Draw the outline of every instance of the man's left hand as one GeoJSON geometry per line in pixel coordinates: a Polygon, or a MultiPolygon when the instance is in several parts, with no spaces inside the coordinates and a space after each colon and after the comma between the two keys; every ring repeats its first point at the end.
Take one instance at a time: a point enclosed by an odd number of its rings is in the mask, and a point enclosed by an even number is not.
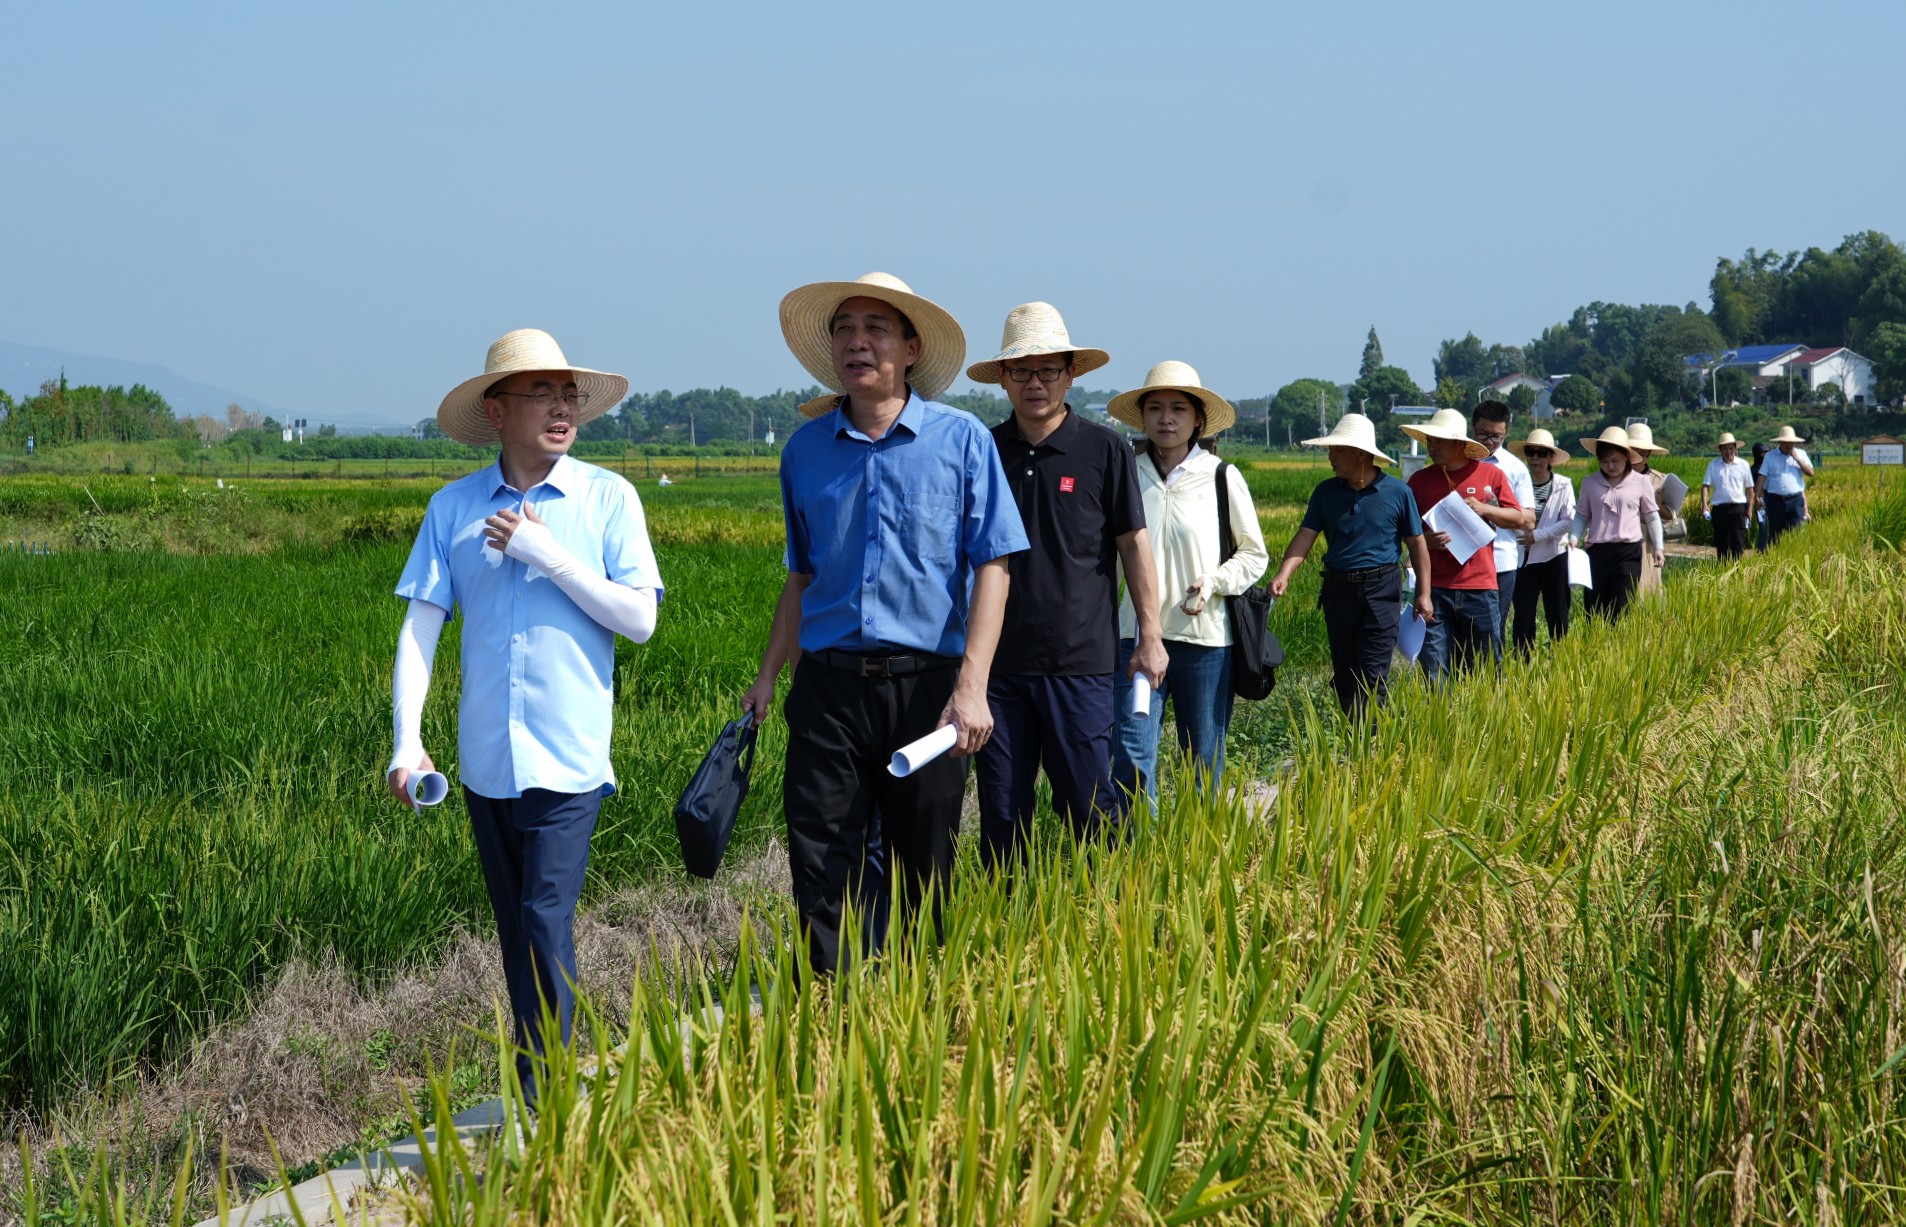
{"type": "Polygon", "coordinates": [[[965,685],[958,685],[944,708],[939,723],[940,727],[951,723],[958,729],[958,735],[950,756],[956,758],[965,757],[977,752],[989,739],[994,727],[994,719],[983,689],[976,691],[965,685]]]}
{"type": "Polygon", "coordinates": [[[525,501],[521,514],[506,508],[499,511],[484,520],[484,535],[486,543],[499,552],[507,552],[507,546],[518,525],[526,521],[532,523],[541,524],[545,523],[530,504],[525,501]]]}
{"type": "Polygon", "coordinates": [[[1139,673],[1145,674],[1155,691],[1162,684],[1169,662],[1169,658],[1161,637],[1141,637],[1137,640],[1128,671],[1128,679],[1139,673]]]}

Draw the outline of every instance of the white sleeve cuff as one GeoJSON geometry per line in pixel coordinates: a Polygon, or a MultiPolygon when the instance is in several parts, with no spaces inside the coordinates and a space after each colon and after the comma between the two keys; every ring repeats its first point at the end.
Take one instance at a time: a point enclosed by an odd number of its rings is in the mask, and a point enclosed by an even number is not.
{"type": "Polygon", "coordinates": [[[448,613],[443,608],[427,601],[412,600],[400,631],[393,674],[393,758],[385,774],[398,768],[415,769],[426,753],[421,740],[421,721],[437,644],[448,613]]]}

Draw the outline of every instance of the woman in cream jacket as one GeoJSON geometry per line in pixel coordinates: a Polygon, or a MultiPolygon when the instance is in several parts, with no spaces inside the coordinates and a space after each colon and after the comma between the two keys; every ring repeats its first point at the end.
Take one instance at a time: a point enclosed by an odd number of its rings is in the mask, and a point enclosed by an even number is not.
{"type": "Polygon", "coordinates": [[[1161,628],[1169,660],[1165,680],[1143,716],[1132,711],[1132,685],[1125,666],[1132,650],[1137,622],[1128,592],[1120,605],[1120,662],[1114,672],[1116,721],[1112,770],[1126,806],[1141,792],[1155,802],[1158,752],[1166,699],[1171,700],[1180,751],[1191,754],[1204,784],[1219,780],[1232,708],[1231,641],[1225,597],[1244,593],[1263,575],[1270,559],[1244,475],[1227,465],[1222,493],[1217,481],[1221,461],[1204,441],[1235,423],[1235,411],[1226,401],[1201,386],[1196,370],[1180,362],[1163,362],[1152,368],[1143,386],[1114,398],[1107,410],[1113,418],[1144,431],[1137,467],[1158,584],[1161,628]],[[1221,551],[1219,497],[1227,499],[1235,545],[1229,558],[1221,551]]]}
{"type": "Polygon", "coordinates": [[[1536,640],[1536,605],[1540,599],[1551,643],[1567,634],[1572,596],[1568,573],[1568,537],[1577,505],[1572,480],[1554,469],[1571,459],[1546,429],[1534,429],[1526,441],[1509,445],[1530,468],[1537,518],[1536,526],[1517,535],[1524,554],[1513,597],[1513,650],[1527,656],[1536,640]]]}

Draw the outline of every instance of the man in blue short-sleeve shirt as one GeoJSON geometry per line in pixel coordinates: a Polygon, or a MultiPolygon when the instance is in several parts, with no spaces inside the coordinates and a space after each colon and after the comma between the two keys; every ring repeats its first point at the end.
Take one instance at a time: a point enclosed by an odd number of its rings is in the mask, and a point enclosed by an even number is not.
{"type": "Polygon", "coordinates": [[[473,446],[501,445],[498,462],[444,487],[433,497],[395,594],[409,602],[394,670],[394,750],[386,781],[396,799],[415,808],[411,779],[436,770],[421,741],[421,716],[438,635],[451,610],[463,612],[457,770],[495,918],[519,1047],[518,1070],[528,1103],[537,1097],[531,1053],[544,1047],[540,1027],[546,1003],[569,1038],[576,976],[573,921],[601,799],[615,788],[609,755],[615,634],[646,641],[653,629],[662,587],[637,494],[627,480],[567,456],[580,425],[623,400],[627,379],[571,366],[547,333],[520,329],[492,345],[484,374],[465,381],[444,400],[437,417],[446,434],[473,446]]]}
{"type": "Polygon", "coordinates": [[[1394,461],[1377,447],[1374,426],[1363,414],[1345,414],[1329,435],[1304,441],[1306,446],[1326,446],[1334,475],[1314,488],[1302,521],[1270,586],[1275,596],[1282,597],[1320,533],[1327,541],[1320,597],[1333,664],[1333,685],[1343,711],[1359,718],[1373,697],[1379,707],[1385,701],[1390,662],[1396,648],[1401,610],[1400,554],[1407,551],[1416,576],[1415,618],[1433,621],[1429,555],[1415,498],[1407,483],[1380,471],[1394,461]]]}
{"type": "MultiPolygon", "coordinates": [[[[782,666],[800,658],[785,704],[790,740],[783,789],[793,890],[816,972],[829,973],[841,966],[843,901],[862,890],[872,835],[883,841],[899,877],[903,920],[926,907],[938,931],[969,757],[989,738],[994,723],[985,695],[1007,591],[1005,556],[1026,548],[1026,538],[990,436],[973,416],[934,401],[959,371],[966,350],[963,334],[948,312],[878,272],[854,282],[817,283],[792,291],[780,305],[784,336],[804,367],[839,394],[802,406],[812,420],[792,435],[780,461],[789,573],[776,606],[767,653],[744,702],[758,723],[767,719],[782,666]],[[893,751],[948,724],[955,730],[952,752],[901,778],[886,770],[893,751]]],[[[863,928],[861,950],[871,949],[873,933],[863,928]]]]}

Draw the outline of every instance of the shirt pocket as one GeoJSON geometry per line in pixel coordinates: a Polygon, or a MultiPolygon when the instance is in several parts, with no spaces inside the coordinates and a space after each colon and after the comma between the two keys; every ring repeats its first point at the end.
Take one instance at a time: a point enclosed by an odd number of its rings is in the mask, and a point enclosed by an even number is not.
{"type": "Polygon", "coordinates": [[[960,527],[962,501],[957,495],[931,490],[908,490],[903,493],[905,548],[914,552],[921,561],[950,568],[957,562],[961,538],[960,527]]]}

